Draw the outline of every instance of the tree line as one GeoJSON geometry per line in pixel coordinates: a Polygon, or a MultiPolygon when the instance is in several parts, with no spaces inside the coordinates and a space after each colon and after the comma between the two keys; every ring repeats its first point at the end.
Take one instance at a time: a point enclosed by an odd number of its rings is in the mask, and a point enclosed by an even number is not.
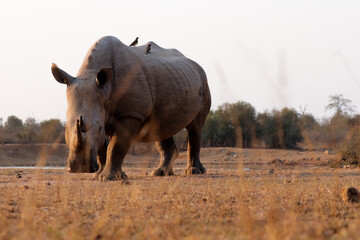
{"type": "MultiPolygon", "coordinates": [[[[333,116],[318,120],[303,107],[300,113],[292,108],[286,108],[258,113],[252,105],[244,101],[240,101],[236,103],[226,103],[220,106],[215,110],[210,111],[202,132],[202,147],[228,147],[261,148],[290,149],[299,148],[300,143],[302,148],[310,149],[333,148],[339,145],[354,128],[360,126],[360,114],[353,114],[354,110],[350,100],[346,99],[343,95],[338,94],[330,96],[329,103],[326,108],[335,112],[333,116]]],[[[0,143],[52,143],[56,141],[63,143],[65,142],[64,135],[65,123],[58,119],[51,119],[38,122],[33,118],[27,118],[24,122],[16,116],[9,116],[5,122],[0,117],[0,143]]],[[[174,136],[178,146],[181,150],[186,150],[187,144],[187,135],[185,130],[174,136]]]]}
{"type": "Polygon", "coordinates": [[[65,124],[59,119],[53,119],[37,122],[35,118],[27,118],[24,122],[16,116],[13,115],[8,117],[4,124],[3,121],[0,117],[0,143],[53,143],[56,141],[61,143],[65,143],[64,130],[65,132],[65,124]]]}
{"type": "Polygon", "coordinates": [[[254,107],[249,103],[242,101],[232,104],[226,103],[220,106],[216,110],[210,111],[202,133],[202,145],[206,147],[228,147],[261,148],[290,149],[299,148],[299,144],[306,149],[311,149],[334,148],[344,141],[348,135],[360,126],[360,114],[354,114],[354,108],[351,104],[351,101],[347,99],[341,94],[330,95],[329,104],[325,107],[329,110],[334,110],[334,115],[328,118],[316,119],[311,113],[306,113],[306,109],[302,108],[300,113],[292,108],[284,108],[280,110],[265,111],[261,113],[257,113],[254,107]]]}

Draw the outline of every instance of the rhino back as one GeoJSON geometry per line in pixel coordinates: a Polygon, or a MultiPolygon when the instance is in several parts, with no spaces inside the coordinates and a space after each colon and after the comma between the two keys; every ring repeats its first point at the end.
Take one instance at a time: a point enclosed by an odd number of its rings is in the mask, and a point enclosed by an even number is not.
{"type": "Polygon", "coordinates": [[[204,108],[208,110],[210,107],[210,99],[206,76],[204,70],[196,63],[185,56],[175,49],[164,49],[152,42],[149,42],[152,44],[151,53],[145,54],[146,45],[137,47],[134,50],[144,64],[146,71],[147,80],[154,104],[152,113],[149,119],[148,125],[151,126],[151,130],[144,137],[140,136],[143,140],[150,141],[154,140],[153,137],[164,138],[172,136],[187,126],[204,108]]]}

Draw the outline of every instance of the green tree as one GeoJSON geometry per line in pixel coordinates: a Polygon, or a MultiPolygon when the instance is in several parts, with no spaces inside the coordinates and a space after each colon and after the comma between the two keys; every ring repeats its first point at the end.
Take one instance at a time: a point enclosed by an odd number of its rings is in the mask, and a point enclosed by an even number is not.
{"type": "Polygon", "coordinates": [[[257,134],[259,139],[260,137],[264,142],[266,148],[280,148],[279,142],[279,137],[277,133],[278,126],[274,115],[274,110],[273,113],[266,112],[257,114],[257,119],[258,129],[257,134]]]}
{"type": "Polygon", "coordinates": [[[203,146],[224,147],[243,147],[247,148],[251,147],[256,135],[256,113],[253,106],[246,102],[238,102],[234,104],[226,103],[222,105],[215,111],[210,111],[202,131],[202,142],[203,146]]]}
{"type": "Polygon", "coordinates": [[[300,123],[302,128],[306,130],[312,130],[317,127],[319,126],[319,124],[318,122],[312,114],[311,114],[306,113],[299,116],[299,123],[300,123]]]}
{"type": "Polygon", "coordinates": [[[7,130],[7,140],[5,141],[14,142],[18,142],[22,140],[21,132],[23,131],[23,124],[22,120],[17,117],[13,115],[12,115],[8,117],[7,120],[4,125],[5,125],[5,129],[7,130]]]}
{"type": "Polygon", "coordinates": [[[17,132],[23,128],[23,124],[22,120],[17,117],[13,115],[12,115],[8,117],[6,122],[5,123],[5,128],[10,131],[13,132],[17,132]]]}
{"type": "Polygon", "coordinates": [[[215,111],[210,111],[202,131],[202,142],[203,146],[220,147],[231,147],[235,146],[235,135],[234,126],[231,120],[230,115],[228,109],[229,104],[224,104],[215,111]]]}
{"type": "Polygon", "coordinates": [[[219,107],[219,109],[215,111],[214,116],[215,119],[217,124],[217,130],[215,146],[220,147],[234,147],[235,145],[236,140],[234,128],[235,128],[233,122],[232,123],[231,118],[228,108],[229,110],[229,104],[226,103],[219,107]]]}
{"type": "Polygon", "coordinates": [[[34,143],[34,142],[36,139],[36,137],[40,130],[40,126],[39,125],[36,121],[35,118],[27,118],[24,123],[23,128],[23,129],[20,135],[21,135],[22,142],[27,143],[34,143]]]}
{"type": "Polygon", "coordinates": [[[218,133],[218,124],[217,120],[215,116],[215,113],[211,110],[208,115],[206,121],[202,130],[202,146],[207,147],[212,147],[216,146],[218,133]]]}
{"type": "Polygon", "coordinates": [[[326,107],[326,110],[335,110],[335,114],[339,114],[342,115],[347,114],[352,114],[350,113],[354,112],[354,107],[351,103],[353,102],[351,100],[344,98],[343,94],[335,94],[329,96],[329,103],[326,107]]]}
{"type": "Polygon", "coordinates": [[[301,129],[299,125],[299,115],[294,109],[284,108],[280,111],[274,110],[270,113],[266,112],[264,113],[258,114],[257,118],[259,129],[259,135],[263,140],[267,148],[296,148],[298,143],[302,141],[303,139],[301,132],[301,129]]]}
{"type": "Polygon", "coordinates": [[[256,115],[255,108],[250,104],[246,102],[242,101],[234,104],[229,105],[228,109],[230,116],[232,124],[233,124],[236,136],[236,146],[241,147],[248,148],[252,148],[252,143],[255,139],[256,135],[256,115]]]}
{"type": "Polygon", "coordinates": [[[51,120],[47,120],[40,122],[40,134],[38,140],[39,142],[46,143],[52,143],[59,139],[61,140],[59,141],[63,143],[65,142],[64,135],[64,124],[58,119],[49,119],[51,120]]]}
{"type": "Polygon", "coordinates": [[[296,148],[297,143],[301,142],[303,139],[301,132],[301,129],[299,125],[299,115],[294,109],[284,108],[283,108],[280,114],[280,117],[283,130],[284,143],[286,148],[296,148]]]}
{"type": "Polygon", "coordinates": [[[350,129],[350,126],[351,118],[349,115],[345,115],[339,112],[336,112],[329,120],[324,123],[324,127],[326,131],[326,136],[327,136],[326,140],[329,147],[336,147],[339,143],[343,141],[347,133],[350,129]]]}

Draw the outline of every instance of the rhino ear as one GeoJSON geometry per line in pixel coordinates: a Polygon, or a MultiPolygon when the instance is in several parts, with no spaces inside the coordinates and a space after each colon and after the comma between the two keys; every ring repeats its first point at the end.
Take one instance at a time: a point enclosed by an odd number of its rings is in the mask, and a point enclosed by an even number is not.
{"type": "Polygon", "coordinates": [[[103,68],[97,73],[97,77],[95,81],[98,87],[102,87],[107,83],[111,82],[111,81],[113,77],[113,72],[111,67],[109,68],[103,68]]]}
{"type": "Polygon", "coordinates": [[[70,85],[71,83],[75,81],[75,78],[68,74],[64,71],[59,68],[58,67],[56,64],[52,63],[51,70],[54,77],[59,83],[70,85]]]}

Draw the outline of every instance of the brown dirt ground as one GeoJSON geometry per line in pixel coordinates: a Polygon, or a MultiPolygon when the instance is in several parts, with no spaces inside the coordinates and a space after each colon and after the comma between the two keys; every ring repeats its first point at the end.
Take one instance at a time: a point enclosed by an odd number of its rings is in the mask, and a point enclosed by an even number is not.
{"type": "MultiPolygon", "coordinates": [[[[257,149],[222,148],[203,148],[201,151],[201,160],[207,169],[219,169],[236,170],[240,165],[244,168],[257,169],[271,169],[275,167],[288,168],[293,168],[297,167],[306,168],[311,168],[327,166],[329,162],[335,160],[338,156],[331,154],[325,154],[324,151],[309,151],[287,150],[257,149]]],[[[68,152],[68,147],[64,144],[53,145],[49,144],[6,144],[0,146],[0,166],[35,166],[41,162],[47,166],[56,166],[61,167],[66,165],[66,160],[68,152]]],[[[128,167],[146,167],[153,168],[157,166],[159,157],[158,153],[149,153],[147,154],[128,154],[125,159],[124,164],[125,168],[128,167]]],[[[183,169],[186,165],[187,152],[181,152],[174,164],[174,169],[183,169]]]]}
{"type": "MultiPolygon", "coordinates": [[[[202,162],[207,169],[207,174],[199,176],[185,176],[186,152],[182,152],[174,163],[175,177],[153,177],[148,175],[158,163],[158,154],[130,155],[126,157],[123,169],[129,177],[129,182],[119,181],[102,183],[92,178],[92,174],[71,174],[62,169],[0,169],[0,239],[360,239],[360,203],[352,204],[343,201],[341,197],[342,188],[351,186],[360,188],[360,168],[333,169],[327,165],[338,156],[318,151],[274,150],[225,148],[204,148],[201,153],[202,162]]],[[[42,159],[47,159],[47,165],[64,166],[66,157],[66,146],[60,145],[54,149],[47,145],[24,146],[16,145],[2,145],[0,149],[0,165],[17,164],[35,165],[42,159]]]]}

